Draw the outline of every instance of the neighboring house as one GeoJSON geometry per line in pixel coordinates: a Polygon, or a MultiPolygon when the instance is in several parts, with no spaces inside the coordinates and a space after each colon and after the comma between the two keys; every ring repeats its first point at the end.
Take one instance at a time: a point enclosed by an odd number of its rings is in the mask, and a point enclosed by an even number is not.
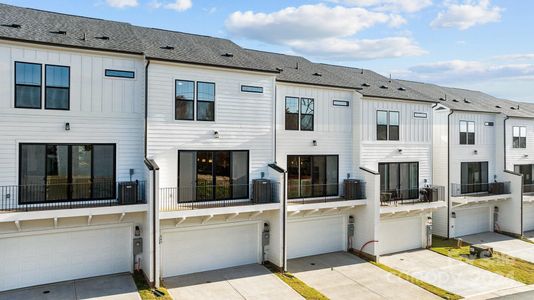
{"type": "MultiPolygon", "coordinates": [[[[0,163],[0,291],[41,284],[120,272],[131,272],[134,268],[134,239],[145,235],[146,203],[145,165],[143,161],[144,72],[141,47],[132,42],[133,31],[125,24],[19,8],[0,4],[0,163]]],[[[148,257],[136,255],[145,269],[148,257]]]]}
{"type": "Polygon", "coordinates": [[[447,186],[448,200],[448,207],[434,213],[434,233],[441,236],[456,237],[488,231],[498,231],[521,235],[521,176],[513,173],[513,169],[505,168],[504,161],[504,123],[506,118],[522,118],[532,116],[531,112],[517,108],[514,102],[496,98],[480,92],[407,81],[402,82],[440,102],[434,109],[434,133],[435,181],[447,186]],[[444,164],[443,157],[449,157],[444,164]]]}

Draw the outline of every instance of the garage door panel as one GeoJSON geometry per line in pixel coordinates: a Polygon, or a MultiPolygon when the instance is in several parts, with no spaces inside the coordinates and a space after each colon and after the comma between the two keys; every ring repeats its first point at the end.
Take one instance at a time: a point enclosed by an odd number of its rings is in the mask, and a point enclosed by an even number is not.
{"type": "Polygon", "coordinates": [[[163,232],[162,257],[162,276],[167,277],[205,271],[253,263],[258,263],[260,259],[260,240],[259,225],[256,223],[252,224],[245,224],[215,227],[196,227],[185,230],[163,232]]]}
{"type": "Polygon", "coordinates": [[[380,255],[415,249],[422,248],[422,221],[420,216],[415,217],[388,219],[382,219],[379,228],[378,239],[379,243],[380,255]]]}
{"type": "Polygon", "coordinates": [[[456,211],[455,230],[455,234],[457,237],[462,236],[484,232],[491,231],[490,222],[490,207],[478,207],[476,208],[471,208],[459,210],[456,211]]]}
{"type": "Polygon", "coordinates": [[[317,218],[306,218],[289,220],[287,227],[287,235],[288,259],[294,258],[315,255],[319,254],[345,250],[344,241],[345,241],[344,226],[344,216],[333,216],[335,217],[317,218]]]}
{"type": "Polygon", "coordinates": [[[131,228],[126,226],[109,228],[95,228],[63,232],[53,232],[11,237],[0,239],[0,248],[3,252],[0,256],[0,290],[5,290],[48,283],[123,272],[130,272],[132,267],[131,228]]]}
{"type": "Polygon", "coordinates": [[[524,204],[523,211],[523,215],[524,226],[523,230],[526,231],[530,231],[534,230],[534,203],[527,203],[529,204],[524,204]]]}

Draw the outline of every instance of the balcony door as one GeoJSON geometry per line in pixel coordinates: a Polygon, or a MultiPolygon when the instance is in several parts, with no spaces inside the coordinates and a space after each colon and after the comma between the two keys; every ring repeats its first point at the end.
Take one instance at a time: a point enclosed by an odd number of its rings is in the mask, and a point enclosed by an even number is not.
{"type": "Polygon", "coordinates": [[[514,170],[515,172],[523,175],[523,186],[524,192],[531,193],[529,192],[534,192],[534,188],[533,171],[534,165],[530,164],[525,164],[527,165],[516,165],[514,166],[514,170]]]}
{"type": "Polygon", "coordinates": [[[248,151],[179,151],[178,158],[178,175],[179,201],[183,202],[194,201],[210,201],[234,199],[247,199],[249,196],[249,180],[248,151]]]}
{"type": "Polygon", "coordinates": [[[395,163],[379,163],[378,167],[380,175],[380,188],[382,193],[391,193],[392,198],[397,200],[414,199],[418,198],[419,192],[419,173],[418,162],[405,162],[399,163],[393,162],[395,163]]]}
{"type": "Polygon", "coordinates": [[[469,193],[488,192],[488,162],[461,162],[461,193],[464,194],[469,193]]]}
{"type": "Polygon", "coordinates": [[[288,179],[288,198],[292,199],[299,198],[308,198],[330,196],[338,196],[339,192],[338,173],[338,155],[288,155],[287,159],[288,179]]]}

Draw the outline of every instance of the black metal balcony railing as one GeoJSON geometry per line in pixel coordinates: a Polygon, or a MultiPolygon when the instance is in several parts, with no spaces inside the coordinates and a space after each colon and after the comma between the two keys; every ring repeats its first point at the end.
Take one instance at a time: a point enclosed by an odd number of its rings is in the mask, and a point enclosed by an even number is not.
{"type": "Polygon", "coordinates": [[[534,184],[524,184],[523,187],[523,193],[534,193],[534,184]]]}
{"type": "Polygon", "coordinates": [[[382,205],[397,204],[406,204],[427,203],[441,201],[445,201],[445,188],[442,186],[429,186],[422,188],[403,189],[385,190],[381,191],[380,200],[382,205]]]}
{"type": "Polygon", "coordinates": [[[254,191],[254,184],[236,184],[222,183],[215,185],[203,185],[183,187],[174,187],[160,188],[160,211],[168,211],[187,210],[207,208],[227,207],[234,206],[273,203],[279,202],[279,183],[275,182],[270,182],[265,186],[254,191]]]}
{"type": "Polygon", "coordinates": [[[320,203],[337,201],[358,200],[366,199],[365,192],[365,182],[360,181],[357,187],[356,187],[350,191],[346,192],[344,183],[338,184],[304,184],[292,183],[288,184],[288,203],[294,204],[320,203]]]}
{"type": "Polygon", "coordinates": [[[486,183],[466,184],[461,184],[451,183],[451,197],[455,197],[473,195],[473,196],[496,195],[510,194],[510,182],[494,182],[490,183],[486,183]]]}
{"type": "Polygon", "coordinates": [[[99,181],[97,182],[83,183],[18,185],[0,186],[0,211],[8,212],[50,210],[110,206],[134,204],[142,204],[146,203],[145,187],[145,181],[124,182],[106,181],[99,181]]]}

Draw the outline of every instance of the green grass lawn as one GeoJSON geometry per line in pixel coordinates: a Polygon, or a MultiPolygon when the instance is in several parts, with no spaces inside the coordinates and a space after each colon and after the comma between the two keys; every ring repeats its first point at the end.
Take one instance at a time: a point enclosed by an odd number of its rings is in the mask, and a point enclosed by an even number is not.
{"type": "Polygon", "coordinates": [[[296,277],[288,272],[282,273],[275,265],[268,263],[264,265],[266,267],[279,278],[301,295],[303,298],[310,300],[327,300],[328,298],[296,277]]]}
{"type": "Polygon", "coordinates": [[[498,252],[494,252],[493,257],[489,258],[479,258],[473,259],[469,258],[469,244],[463,242],[463,246],[459,248],[457,246],[457,241],[453,239],[445,239],[434,236],[431,250],[438,253],[458,260],[497,274],[501,275],[528,285],[534,284],[534,264],[527,262],[523,260],[508,256],[498,252]]]}
{"type": "Polygon", "coordinates": [[[143,273],[139,272],[135,272],[133,276],[135,283],[137,287],[142,300],[173,300],[166,289],[163,286],[157,289],[165,294],[162,296],[156,296],[153,292],[153,291],[150,287],[143,274],[143,273]]]}

